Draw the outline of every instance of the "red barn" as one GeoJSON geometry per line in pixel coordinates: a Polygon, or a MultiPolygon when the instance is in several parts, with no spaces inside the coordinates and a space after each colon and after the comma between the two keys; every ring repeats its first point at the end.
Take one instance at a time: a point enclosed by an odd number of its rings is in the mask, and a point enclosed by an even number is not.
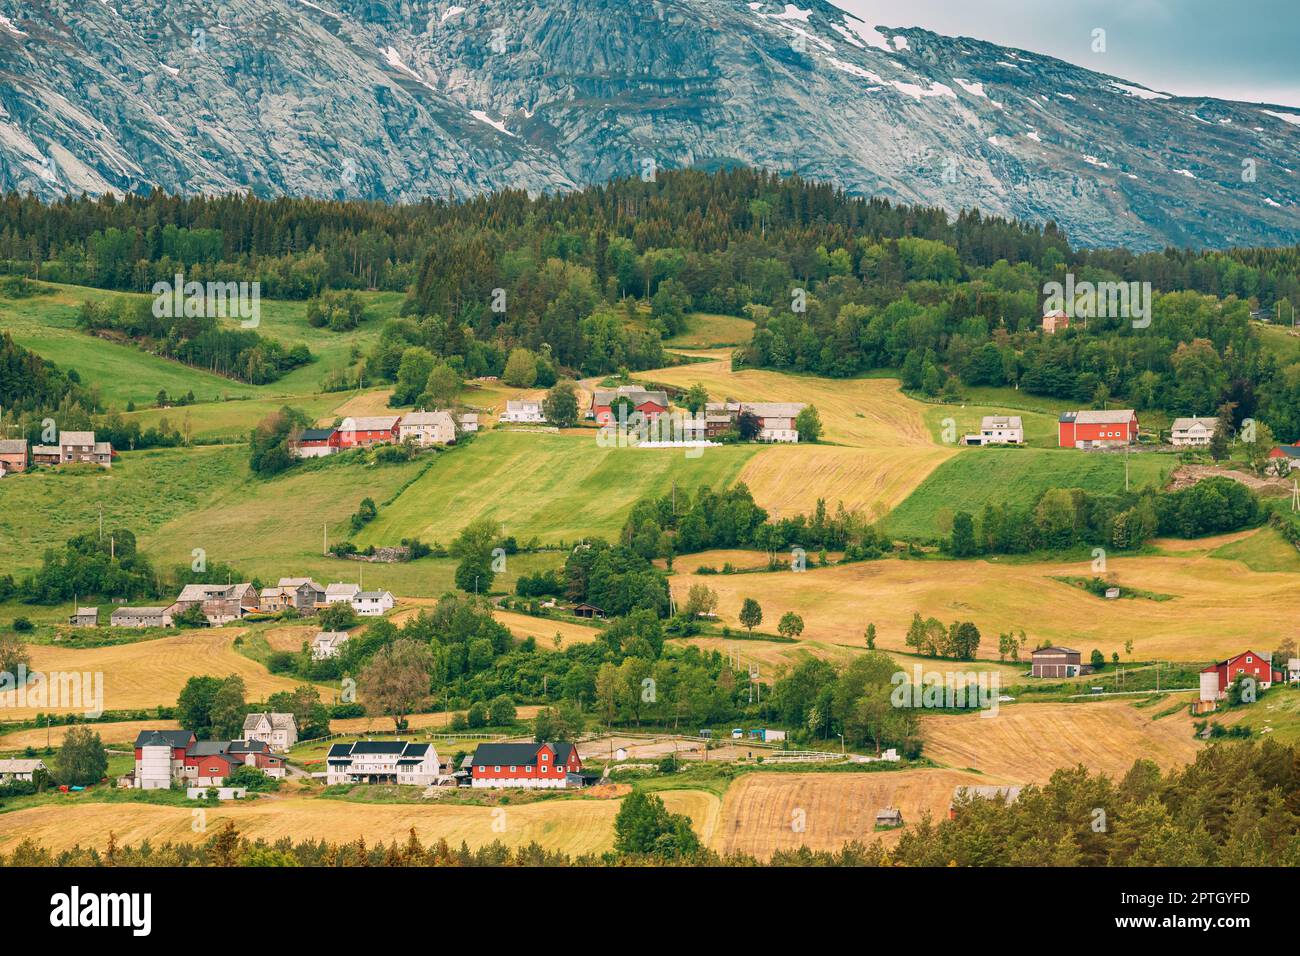
{"type": "Polygon", "coordinates": [[[1267,690],[1274,681],[1282,682],[1286,679],[1281,671],[1273,668],[1271,658],[1252,651],[1247,651],[1212,665],[1201,672],[1201,701],[1218,700],[1226,698],[1229,687],[1242,676],[1253,678],[1260,689],[1267,690]]]}
{"type": "Polygon", "coordinates": [[[1059,420],[1059,447],[1086,449],[1134,444],[1138,439],[1139,423],[1135,410],[1097,411],[1092,409],[1061,413],[1059,420]]]}
{"type": "Polygon", "coordinates": [[[564,788],[582,785],[575,775],[580,774],[582,766],[576,747],[572,743],[480,744],[472,757],[472,787],[487,787],[564,788]]]}
{"type": "Polygon", "coordinates": [[[606,424],[611,419],[611,408],[615,402],[622,398],[627,398],[632,404],[635,411],[648,419],[653,419],[668,412],[669,402],[666,392],[646,390],[636,386],[622,386],[615,390],[598,390],[593,393],[592,415],[599,424],[606,424]]]}
{"type": "Polygon", "coordinates": [[[359,447],[366,447],[377,444],[394,443],[398,442],[398,428],[402,416],[375,416],[345,419],[328,438],[331,447],[345,449],[359,447]]]}

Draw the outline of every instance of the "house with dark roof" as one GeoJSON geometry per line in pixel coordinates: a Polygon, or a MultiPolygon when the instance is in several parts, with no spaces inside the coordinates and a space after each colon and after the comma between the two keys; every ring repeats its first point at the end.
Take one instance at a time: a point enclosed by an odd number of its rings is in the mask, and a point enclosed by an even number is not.
{"type": "Polygon", "coordinates": [[[191,786],[220,787],[228,777],[244,766],[252,766],[273,778],[283,778],[286,773],[284,759],[272,753],[269,746],[262,741],[250,740],[234,740],[230,741],[202,741],[194,743],[187,749],[183,763],[182,779],[191,786]]]}
{"type": "Polygon", "coordinates": [[[273,754],[266,743],[254,740],[214,741],[198,741],[194,733],[187,730],[145,730],[135,740],[135,768],[130,785],[140,789],[167,789],[175,782],[187,782],[195,786],[221,786],[224,780],[242,766],[254,766],[270,777],[283,778],[286,772],[283,758],[273,754]]]}
{"type": "Polygon", "coordinates": [[[1300,444],[1294,445],[1283,445],[1275,447],[1269,454],[1269,459],[1281,459],[1286,461],[1286,465],[1289,470],[1294,470],[1300,467],[1300,444]]]}
{"type": "Polygon", "coordinates": [[[366,784],[389,784],[427,786],[435,784],[439,776],[439,758],[433,744],[397,740],[377,741],[366,740],[332,745],[327,755],[327,785],[366,784]]]}
{"type": "Polygon", "coordinates": [[[472,786],[478,788],[569,788],[582,786],[582,764],[576,746],[571,743],[481,743],[474,753],[471,768],[472,786]]]}
{"type": "Polygon", "coordinates": [[[174,779],[179,780],[182,776],[186,751],[197,741],[193,732],[186,730],[146,730],[139,733],[134,743],[135,763],[132,786],[141,789],[168,789],[174,779]]]}
{"type": "Polygon", "coordinates": [[[1053,646],[1039,649],[1032,652],[1032,676],[1056,678],[1078,676],[1085,672],[1081,659],[1081,651],[1062,647],[1053,646]]]}
{"type": "Polygon", "coordinates": [[[323,457],[336,453],[341,449],[330,441],[336,432],[332,427],[304,429],[296,439],[292,439],[288,444],[291,453],[299,458],[308,458],[323,457]]]}

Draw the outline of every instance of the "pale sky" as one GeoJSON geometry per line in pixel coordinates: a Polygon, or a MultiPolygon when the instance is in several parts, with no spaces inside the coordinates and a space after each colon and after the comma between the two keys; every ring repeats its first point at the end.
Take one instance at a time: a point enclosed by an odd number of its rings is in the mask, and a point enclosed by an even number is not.
{"type": "Polygon", "coordinates": [[[873,24],[895,27],[918,26],[951,36],[967,36],[1055,57],[1175,95],[1205,95],[1238,100],[1300,106],[1300,0],[830,0],[873,24]],[[1093,53],[1093,29],[1106,30],[1106,53],[1093,53]]]}

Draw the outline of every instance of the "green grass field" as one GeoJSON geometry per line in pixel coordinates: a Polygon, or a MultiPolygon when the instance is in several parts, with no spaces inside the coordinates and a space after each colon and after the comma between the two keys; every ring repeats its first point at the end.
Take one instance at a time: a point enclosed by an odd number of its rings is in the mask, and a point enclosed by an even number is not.
{"type": "Polygon", "coordinates": [[[112,342],[86,334],[76,328],[76,313],[84,300],[103,301],[127,296],[146,300],[151,297],[73,286],[46,284],[54,293],[17,300],[0,298],[0,324],[21,345],[62,366],[76,370],[86,385],[97,390],[106,407],[122,411],[130,401],[139,406],[153,403],[160,388],[175,396],[192,391],[199,402],[216,402],[226,398],[262,397],[278,407],[286,397],[316,394],[327,372],[349,366],[353,351],[367,352],[385,320],[396,315],[404,297],[402,293],[360,293],[372,315],[359,329],[342,334],[313,328],[306,321],[306,302],[262,300],[259,334],[291,346],[305,343],[317,360],[261,387],[249,385],[149,354],[131,345],[112,342]]]}
{"type": "MultiPolygon", "coordinates": [[[[938,517],[966,510],[977,518],[986,504],[1008,502],[1024,505],[1049,488],[1079,488],[1096,493],[1118,493],[1124,490],[1124,455],[1088,453],[1070,449],[1008,448],[968,448],[942,464],[885,520],[891,534],[908,537],[934,537],[941,534],[938,517]]],[[[1130,456],[1130,482],[1132,488],[1163,484],[1177,459],[1167,454],[1142,453],[1130,456]]]]}
{"type": "Polygon", "coordinates": [[[482,432],[472,443],[443,456],[355,538],[359,545],[396,544],[401,538],[415,535],[425,541],[446,544],[472,520],[484,516],[503,522],[505,532],[523,543],[535,537],[546,543],[576,540],[589,535],[615,536],[632,504],[641,497],[669,493],[675,480],[682,489],[708,485],[718,489],[732,483],[755,449],[743,446],[705,448],[701,457],[688,459],[682,449],[614,449],[598,447],[595,435],[503,432],[482,432]]]}
{"type": "MultiPolygon", "coordinates": [[[[111,470],[70,472],[43,469],[0,482],[0,572],[13,573],[38,567],[46,547],[59,547],[72,535],[97,530],[101,508],[105,530],[121,526],[133,531],[142,546],[169,521],[185,520],[193,511],[206,507],[212,500],[249,483],[246,447],[210,447],[185,449],[155,449],[122,455],[111,470]]],[[[173,556],[188,565],[190,548],[204,546],[198,541],[173,556]]]]}
{"type": "Polygon", "coordinates": [[[1270,527],[1264,527],[1247,537],[1221,546],[1210,553],[1210,557],[1241,561],[1254,571],[1265,572],[1300,572],[1300,553],[1284,539],[1277,531],[1270,527]]]}
{"type": "Polygon", "coordinates": [[[987,416],[1015,414],[1021,416],[1027,446],[1043,448],[1058,448],[1058,420],[1056,416],[1022,410],[1009,411],[1005,406],[968,405],[936,405],[928,408],[924,414],[925,420],[934,441],[940,444],[951,444],[945,440],[946,420],[951,419],[955,425],[955,441],[960,442],[965,434],[979,434],[982,417],[987,416]]]}
{"type": "Polygon", "coordinates": [[[754,323],[749,319],[732,316],[704,313],[692,313],[688,318],[685,331],[663,342],[665,347],[676,348],[700,349],[742,345],[748,343],[754,332],[754,323]]]}

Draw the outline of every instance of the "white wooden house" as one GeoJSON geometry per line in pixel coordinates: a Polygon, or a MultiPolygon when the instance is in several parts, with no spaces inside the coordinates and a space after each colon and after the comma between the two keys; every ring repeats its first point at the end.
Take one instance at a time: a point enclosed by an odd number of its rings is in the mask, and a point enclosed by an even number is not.
{"type": "Polygon", "coordinates": [[[395,602],[392,594],[386,591],[363,592],[357,594],[351,602],[354,610],[359,616],[380,616],[393,608],[395,602]]]}
{"type": "Polygon", "coordinates": [[[319,632],[312,641],[310,647],[311,656],[313,660],[323,660],[335,657],[344,643],[348,642],[349,634],[343,630],[338,632],[319,632]]]}
{"type": "Polygon", "coordinates": [[[282,752],[289,750],[298,740],[298,731],[294,715],[289,713],[260,712],[247,714],[243,728],[244,739],[265,743],[271,750],[282,752]]]}
{"type": "Polygon", "coordinates": [[[1205,446],[1209,444],[1218,426],[1218,419],[1214,417],[1185,417],[1175,419],[1171,426],[1171,444],[1177,446],[1205,446]]]}
{"type": "Polygon", "coordinates": [[[506,409],[500,416],[500,422],[539,424],[546,423],[541,402],[534,400],[508,400],[506,409]]]}

